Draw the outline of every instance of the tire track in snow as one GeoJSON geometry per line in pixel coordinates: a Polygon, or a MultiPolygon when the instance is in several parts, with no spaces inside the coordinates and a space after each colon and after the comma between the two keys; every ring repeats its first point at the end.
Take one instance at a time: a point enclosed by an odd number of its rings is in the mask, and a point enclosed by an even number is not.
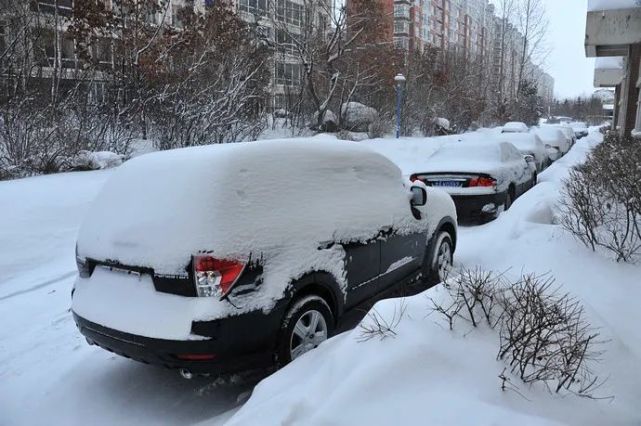
{"type": "Polygon", "coordinates": [[[26,289],[13,292],[8,294],[4,296],[0,296],[0,301],[12,298],[24,294],[29,293],[56,283],[71,277],[77,274],[76,270],[71,272],[67,272],[57,277],[39,284],[38,284],[26,289]]]}

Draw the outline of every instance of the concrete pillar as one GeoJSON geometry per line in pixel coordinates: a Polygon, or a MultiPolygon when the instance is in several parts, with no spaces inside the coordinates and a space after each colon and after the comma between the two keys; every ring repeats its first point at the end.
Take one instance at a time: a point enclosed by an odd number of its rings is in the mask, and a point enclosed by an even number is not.
{"type": "Polygon", "coordinates": [[[629,46],[628,70],[624,87],[624,100],[625,116],[622,121],[623,125],[621,131],[623,135],[630,136],[635,127],[635,124],[637,112],[638,92],[637,83],[639,79],[639,71],[641,60],[641,43],[629,46]]]}

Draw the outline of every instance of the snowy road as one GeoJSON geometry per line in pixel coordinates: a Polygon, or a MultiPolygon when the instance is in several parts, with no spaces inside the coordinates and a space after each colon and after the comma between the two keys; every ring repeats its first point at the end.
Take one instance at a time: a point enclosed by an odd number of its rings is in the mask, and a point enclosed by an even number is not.
{"type": "MultiPolygon", "coordinates": [[[[183,380],[177,373],[136,363],[87,345],[76,329],[69,311],[71,286],[75,276],[74,247],[77,230],[86,207],[110,173],[106,171],[54,175],[0,183],[0,319],[0,425],[153,424],[194,424],[224,414],[212,422],[216,424],[235,413],[237,395],[249,389],[246,385],[227,387],[213,386],[208,379],[183,380]]],[[[618,395],[612,406],[602,404],[595,419],[608,418],[610,408],[623,417],[641,394],[633,386],[641,378],[634,364],[641,356],[639,343],[621,336],[638,336],[637,324],[622,319],[637,316],[633,306],[625,303],[626,297],[641,297],[638,289],[628,293],[608,291],[594,283],[612,281],[628,286],[640,269],[623,265],[614,271],[612,263],[588,252],[550,226],[549,198],[554,192],[548,186],[558,182],[572,162],[579,161],[588,148],[584,142],[541,176],[541,183],[528,196],[527,202],[517,202],[505,217],[485,226],[462,229],[457,260],[468,265],[483,264],[501,270],[514,267],[543,272],[553,271],[561,283],[572,283],[594,317],[601,317],[605,335],[613,340],[604,371],[613,375],[609,389],[618,395]],[[589,290],[581,290],[583,280],[592,285],[589,290]],[[607,276],[602,272],[611,267],[607,276]],[[532,247],[540,252],[535,256],[532,247]]],[[[246,407],[239,412],[248,418],[265,412],[255,408],[287,378],[287,371],[283,371],[264,382],[246,407]]],[[[291,405],[275,407],[285,413],[298,407],[295,399],[311,390],[300,389],[287,397],[291,405]]],[[[565,419],[565,409],[551,403],[555,419],[565,419]]],[[[516,400],[520,412],[533,412],[535,406],[516,400]]],[[[345,344],[348,337],[341,337],[333,343],[334,347],[345,344]]],[[[575,420],[595,414],[589,410],[575,420]]]]}
{"type": "Polygon", "coordinates": [[[110,171],[66,174],[39,177],[0,183],[0,237],[0,362],[0,425],[70,425],[81,424],[90,419],[90,424],[189,424],[209,419],[234,407],[238,395],[247,390],[247,385],[222,388],[211,386],[211,380],[199,379],[186,381],[175,372],[151,367],[124,359],[87,344],[77,331],[69,312],[71,287],[76,275],[74,248],[77,230],[88,203],[95,196],[110,171]]]}

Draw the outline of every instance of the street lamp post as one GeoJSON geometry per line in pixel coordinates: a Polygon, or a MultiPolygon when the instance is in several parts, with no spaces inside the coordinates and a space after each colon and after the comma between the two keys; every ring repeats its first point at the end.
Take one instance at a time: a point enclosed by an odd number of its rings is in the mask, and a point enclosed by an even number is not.
{"type": "Polygon", "coordinates": [[[403,74],[400,73],[395,76],[394,80],[396,87],[397,104],[396,107],[396,139],[400,138],[401,128],[401,110],[403,91],[406,79],[403,74]]]}

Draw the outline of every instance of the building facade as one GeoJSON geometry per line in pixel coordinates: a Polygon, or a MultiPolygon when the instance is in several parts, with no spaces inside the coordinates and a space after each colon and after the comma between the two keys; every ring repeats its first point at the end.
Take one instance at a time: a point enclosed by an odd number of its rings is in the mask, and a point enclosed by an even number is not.
{"type": "MultiPolygon", "coordinates": [[[[538,85],[539,94],[546,102],[554,98],[554,79],[542,69],[528,61],[521,76],[520,64],[523,58],[523,37],[514,25],[497,17],[494,5],[487,0],[382,0],[377,3],[383,11],[383,16],[388,16],[393,25],[392,42],[399,48],[407,50],[423,50],[429,47],[445,51],[452,51],[462,54],[468,59],[481,64],[496,91],[496,97],[506,100],[512,100],[517,94],[520,77],[529,79],[538,85]]],[[[358,7],[349,7],[358,0],[347,0],[348,12],[358,14],[358,7]]]]}
{"type": "MultiPolygon", "coordinates": [[[[299,91],[303,72],[300,58],[296,53],[296,41],[312,28],[316,31],[325,32],[329,26],[332,0],[232,0],[231,5],[245,22],[257,25],[258,30],[276,49],[271,63],[272,73],[272,81],[266,97],[270,99],[270,108],[280,108],[284,107],[288,93],[299,91]]],[[[56,71],[65,80],[83,79],[73,39],[68,33],[75,0],[36,0],[28,3],[30,11],[36,16],[33,21],[43,28],[44,36],[39,36],[37,41],[40,45],[34,50],[42,53],[38,60],[41,67],[39,71],[45,79],[56,71]]],[[[180,19],[180,11],[186,7],[203,13],[209,5],[213,4],[213,0],[165,0],[155,13],[148,14],[144,19],[149,23],[155,25],[162,24],[178,28],[183,25],[180,19]]],[[[107,67],[114,66],[112,57],[110,40],[106,39],[91,53],[100,59],[101,66],[107,67]]],[[[2,52],[9,26],[3,25],[4,20],[10,21],[11,17],[2,15],[4,11],[0,10],[0,47],[2,52]]],[[[102,97],[100,79],[92,75],[94,90],[98,98],[102,97]]],[[[116,10],[119,4],[117,0],[101,0],[107,10],[116,10]]]]}
{"type": "Polygon", "coordinates": [[[625,2],[619,2],[608,5],[601,2],[589,1],[586,22],[585,50],[587,57],[596,57],[595,76],[595,87],[613,87],[615,91],[615,97],[613,107],[612,129],[622,135],[631,136],[641,139],[641,5],[633,0],[625,2]]]}

